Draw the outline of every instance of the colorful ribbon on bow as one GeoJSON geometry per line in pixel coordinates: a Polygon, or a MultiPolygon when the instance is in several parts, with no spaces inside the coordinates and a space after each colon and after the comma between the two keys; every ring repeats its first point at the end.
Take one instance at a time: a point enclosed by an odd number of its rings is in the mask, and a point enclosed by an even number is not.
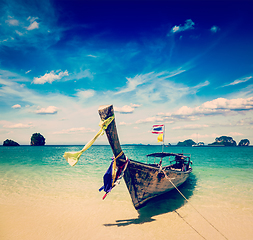
{"type": "Polygon", "coordinates": [[[106,192],[102,199],[104,200],[108,193],[111,192],[112,189],[119,184],[120,184],[120,181],[122,178],[129,162],[128,158],[126,156],[126,162],[122,165],[117,167],[116,164],[116,159],[123,155],[123,151],[121,151],[121,153],[115,158],[114,156],[110,165],[103,178],[104,184],[99,190],[100,191],[104,190],[106,192]]]}
{"type": "Polygon", "coordinates": [[[96,140],[98,137],[104,134],[104,132],[110,124],[114,119],[114,115],[103,121],[101,120],[99,124],[99,125],[101,128],[95,136],[85,145],[81,151],[75,152],[65,152],[63,157],[65,158],[68,163],[72,166],[74,166],[78,161],[83,152],[87,150],[88,148],[92,146],[92,145],[96,140]]]}

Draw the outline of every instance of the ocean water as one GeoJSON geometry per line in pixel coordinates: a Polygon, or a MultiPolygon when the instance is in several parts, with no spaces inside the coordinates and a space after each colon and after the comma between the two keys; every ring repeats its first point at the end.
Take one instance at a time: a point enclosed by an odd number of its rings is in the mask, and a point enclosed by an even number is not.
{"type": "MultiPolygon", "coordinates": [[[[148,223],[158,219],[163,222],[173,212],[181,213],[179,218],[188,218],[188,224],[195,225],[195,231],[199,224],[197,218],[190,217],[198,215],[190,205],[200,210],[208,218],[220,227],[227,235],[231,234],[229,239],[253,239],[251,227],[253,216],[253,147],[165,147],[164,152],[189,153],[191,157],[193,171],[188,180],[179,188],[189,201],[184,200],[176,190],[150,201],[146,206],[137,212],[133,207],[127,190],[124,181],[109,194],[105,200],[100,200],[104,194],[97,190],[103,185],[102,178],[110,163],[112,155],[111,146],[93,146],[84,153],[77,164],[72,168],[63,157],[64,152],[81,150],[83,146],[45,146],[41,147],[21,146],[19,147],[0,147],[0,206],[34,206],[38,204],[52,207],[68,201],[74,204],[85,203],[88,211],[89,204],[96,212],[96,208],[102,209],[114,206],[117,210],[117,214],[127,214],[136,212],[137,216],[120,221],[118,215],[101,225],[106,226],[125,226],[148,223]],[[231,233],[231,226],[235,232],[231,233]],[[119,207],[125,206],[124,210],[119,207]]],[[[162,151],[160,146],[122,146],[123,151],[131,159],[146,162],[146,154],[162,151]]],[[[213,235],[209,232],[201,232],[205,239],[215,239],[206,237],[213,235]]],[[[0,218],[0,230],[3,219],[3,214],[0,218]]],[[[162,165],[169,164],[165,160],[162,165]]],[[[10,237],[5,239],[16,239],[10,237]]]]}

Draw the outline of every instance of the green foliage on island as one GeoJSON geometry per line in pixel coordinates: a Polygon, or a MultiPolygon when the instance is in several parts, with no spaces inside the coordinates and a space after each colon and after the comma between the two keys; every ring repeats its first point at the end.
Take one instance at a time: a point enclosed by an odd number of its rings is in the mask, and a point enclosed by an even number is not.
{"type": "Polygon", "coordinates": [[[39,133],[34,133],[31,138],[31,142],[30,145],[33,146],[41,146],[45,145],[45,138],[39,133]]]}
{"type": "Polygon", "coordinates": [[[200,146],[204,146],[206,144],[204,142],[200,142],[196,145],[200,146]]]}
{"type": "Polygon", "coordinates": [[[250,145],[250,141],[247,139],[243,139],[239,142],[238,146],[249,146],[250,145]]]}
{"type": "Polygon", "coordinates": [[[192,146],[197,144],[191,139],[187,139],[189,140],[185,140],[184,142],[179,142],[178,141],[177,146],[192,146]]]}
{"type": "Polygon", "coordinates": [[[209,144],[211,146],[236,146],[236,141],[234,141],[232,137],[224,136],[220,136],[222,137],[217,137],[213,143],[209,144]]]}
{"type": "Polygon", "coordinates": [[[18,143],[12,140],[8,139],[7,139],[3,142],[3,146],[20,146],[18,143]]]}

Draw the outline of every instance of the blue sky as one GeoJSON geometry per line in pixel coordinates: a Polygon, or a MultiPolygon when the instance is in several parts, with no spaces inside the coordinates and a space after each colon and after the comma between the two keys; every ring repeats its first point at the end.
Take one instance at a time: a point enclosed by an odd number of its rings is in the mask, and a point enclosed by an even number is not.
{"type": "MultiPolygon", "coordinates": [[[[245,138],[253,141],[253,1],[151,1],[123,1],[119,0],[109,1],[75,1],[0,0],[0,143],[7,139],[12,139],[22,144],[29,144],[31,135],[39,131],[46,139],[46,144],[84,144],[92,138],[99,129],[99,118],[97,110],[100,105],[113,104],[115,109],[117,126],[121,142],[130,143],[157,144],[156,135],[151,133],[152,124],[166,124],[165,143],[174,143],[188,139],[210,143],[218,136],[232,136],[238,142],[245,138]]],[[[108,143],[104,135],[96,142],[99,144],[108,143]]]]}

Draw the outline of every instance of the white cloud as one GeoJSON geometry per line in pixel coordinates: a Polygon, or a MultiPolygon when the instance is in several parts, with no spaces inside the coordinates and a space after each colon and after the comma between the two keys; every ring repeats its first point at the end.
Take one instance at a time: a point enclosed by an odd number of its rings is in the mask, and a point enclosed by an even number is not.
{"type": "MultiPolygon", "coordinates": [[[[117,92],[115,94],[127,93],[126,98],[131,99],[131,101],[135,101],[144,105],[148,105],[160,103],[175,103],[179,101],[183,97],[187,95],[194,95],[202,88],[209,84],[208,80],[203,83],[199,83],[198,85],[189,87],[179,82],[179,83],[172,79],[178,77],[180,82],[179,75],[183,74],[186,70],[180,68],[173,71],[165,71],[154,73],[156,72],[149,72],[151,73],[137,75],[133,78],[128,78],[127,84],[123,87],[117,92]]],[[[134,104],[129,106],[134,107],[134,104]]]]}
{"type": "Polygon", "coordinates": [[[137,108],[141,106],[142,105],[134,104],[131,103],[130,106],[134,108],[137,108]]]}
{"type": "Polygon", "coordinates": [[[191,88],[193,89],[197,89],[197,90],[201,88],[209,85],[210,83],[210,82],[206,80],[204,83],[201,83],[191,88]]]}
{"type": "Polygon", "coordinates": [[[246,82],[250,80],[251,78],[252,80],[252,76],[248,76],[250,77],[240,78],[242,79],[237,79],[231,83],[221,86],[222,87],[231,86],[246,82]]]}
{"type": "MultiPolygon", "coordinates": [[[[194,121],[199,120],[200,117],[209,116],[221,115],[225,115],[238,112],[247,111],[253,110],[253,97],[248,98],[244,99],[243,98],[233,99],[218,98],[211,101],[208,101],[199,106],[193,108],[186,106],[184,106],[173,112],[164,113],[160,113],[156,116],[138,120],[136,123],[159,122],[168,122],[172,123],[179,120],[183,120],[194,121]]],[[[192,127],[201,127],[196,125],[192,125],[192,127]]],[[[202,128],[209,126],[207,125],[202,125],[202,128]]],[[[186,127],[190,128],[191,124],[186,127]]],[[[179,130],[179,127],[174,128],[179,130]]]]}
{"type": "Polygon", "coordinates": [[[36,21],[34,21],[38,19],[38,17],[30,17],[30,16],[26,19],[30,21],[30,24],[27,28],[28,31],[36,29],[40,28],[39,27],[39,23],[36,21]]]}
{"type": "Polygon", "coordinates": [[[58,112],[58,108],[54,106],[50,106],[46,108],[41,108],[35,111],[35,113],[40,114],[56,114],[58,112]]]}
{"type": "Polygon", "coordinates": [[[58,80],[65,76],[68,76],[69,75],[67,70],[64,71],[66,72],[59,71],[58,75],[56,71],[56,74],[53,69],[50,73],[47,73],[43,76],[39,77],[35,77],[33,81],[34,84],[42,84],[47,83],[45,82],[51,83],[56,80],[58,80]]]}
{"type": "Polygon", "coordinates": [[[184,106],[180,108],[173,114],[178,115],[191,115],[193,113],[193,109],[189,107],[185,106],[184,106]]]}
{"type": "Polygon", "coordinates": [[[159,123],[164,121],[164,119],[160,117],[147,117],[149,118],[138,120],[137,119],[136,124],[149,123],[153,123],[158,122],[159,123]]]}
{"type": "Polygon", "coordinates": [[[212,26],[214,27],[211,27],[210,31],[214,33],[218,32],[220,29],[220,28],[216,26],[212,26]]]}
{"type": "Polygon", "coordinates": [[[95,91],[93,90],[87,90],[83,91],[79,90],[76,94],[76,96],[80,98],[81,100],[85,100],[94,96],[95,95],[95,91]]]}
{"type": "Polygon", "coordinates": [[[3,126],[4,128],[13,129],[28,129],[33,127],[33,124],[31,123],[26,124],[20,123],[16,123],[18,124],[9,125],[5,125],[3,126]]]}
{"type": "Polygon", "coordinates": [[[30,16],[26,19],[29,20],[31,23],[38,19],[40,18],[36,17],[32,17],[30,16]]]}
{"type": "Polygon", "coordinates": [[[136,107],[137,108],[141,106],[142,105],[134,104],[131,103],[129,107],[129,105],[126,105],[122,107],[116,107],[115,105],[114,110],[116,112],[118,112],[124,114],[126,114],[133,113],[136,107]]]}
{"type": "Polygon", "coordinates": [[[231,132],[227,134],[230,136],[235,136],[233,137],[238,136],[243,136],[244,134],[236,132],[231,132]]]}
{"type": "Polygon", "coordinates": [[[177,26],[176,24],[171,30],[170,33],[172,33],[172,34],[188,30],[193,29],[195,28],[193,27],[195,24],[191,19],[187,19],[185,22],[185,23],[182,27],[182,25],[177,26]]]}
{"type": "Polygon", "coordinates": [[[197,107],[193,108],[185,106],[182,107],[173,113],[168,113],[164,115],[168,117],[166,118],[177,117],[175,118],[183,117],[211,115],[224,114],[237,111],[246,111],[253,110],[253,97],[252,97],[245,99],[241,98],[228,100],[229,99],[222,98],[218,98],[211,101],[208,101],[197,107]]]}
{"type": "MultiPolygon", "coordinates": [[[[28,89],[23,83],[29,81],[29,79],[23,77],[8,71],[0,70],[0,97],[2,97],[8,102],[14,101],[21,102],[26,102],[28,107],[32,113],[36,113],[35,111],[36,109],[38,113],[43,114],[43,112],[50,114],[56,113],[56,109],[48,109],[47,106],[53,106],[52,105],[59,107],[62,111],[67,109],[65,108],[69,108],[68,112],[74,111],[73,109],[83,110],[83,107],[79,103],[75,97],[70,97],[62,94],[56,93],[49,93],[41,94],[31,89],[28,89]],[[44,110],[39,108],[37,110],[35,106],[39,106],[44,107],[44,110]],[[19,84],[18,81],[22,81],[22,83],[23,84],[19,84]]],[[[24,109],[25,113],[29,111],[28,109],[24,109]]]]}
{"type": "Polygon", "coordinates": [[[228,100],[229,99],[222,98],[218,98],[214,100],[206,102],[199,107],[195,108],[195,111],[200,113],[211,112],[215,111],[215,112],[234,111],[252,110],[253,108],[253,97],[252,97],[245,99],[241,98],[228,100]]]}
{"type": "Polygon", "coordinates": [[[29,70],[24,73],[27,74],[32,71],[30,70],[29,70]]]}
{"type": "Polygon", "coordinates": [[[97,56],[89,54],[88,56],[87,54],[88,57],[97,58],[97,56]]]}
{"type": "Polygon", "coordinates": [[[1,23],[0,24],[2,29],[1,34],[1,38],[0,43],[1,45],[1,40],[5,39],[9,40],[4,44],[11,48],[21,49],[26,45],[43,51],[44,50],[53,45],[59,40],[62,29],[56,28],[55,25],[55,15],[54,11],[47,11],[52,8],[50,1],[36,1],[35,5],[27,4],[25,8],[23,1],[6,1],[9,2],[15,2],[15,4],[6,4],[6,9],[2,11],[1,20],[6,21],[1,23]],[[30,12],[35,15],[39,14],[41,19],[37,21],[38,17],[27,17],[30,12]],[[47,33],[50,28],[50,34],[47,33]],[[34,7],[36,6],[36,10],[34,7]]]}
{"type": "Polygon", "coordinates": [[[185,130],[200,129],[209,127],[209,125],[204,124],[200,125],[202,124],[188,124],[190,125],[178,126],[171,129],[176,130],[183,129],[185,130]]]}
{"type": "MultiPolygon", "coordinates": [[[[142,88],[140,89],[143,90],[144,84],[151,83],[156,83],[158,80],[160,84],[160,81],[166,80],[182,73],[186,71],[184,70],[183,70],[180,68],[176,70],[171,72],[166,71],[155,73],[156,72],[151,72],[149,73],[136,75],[135,77],[131,78],[126,78],[127,80],[126,86],[123,87],[122,90],[119,91],[114,94],[120,94],[134,91],[138,88],[142,88]]],[[[153,85],[152,88],[153,90],[153,85]]]]}
{"type": "Polygon", "coordinates": [[[20,36],[24,35],[22,34],[24,33],[19,32],[21,31],[15,30],[16,33],[20,36]]]}
{"type": "Polygon", "coordinates": [[[8,39],[1,40],[0,42],[6,42],[10,39],[6,38],[8,39]]]}
{"type": "Polygon", "coordinates": [[[10,25],[15,26],[19,26],[19,21],[15,19],[12,18],[12,17],[8,17],[10,18],[4,22],[8,23],[10,25]]]}
{"type": "Polygon", "coordinates": [[[121,126],[124,126],[131,125],[131,123],[119,122],[120,127],[121,126]]]}
{"type": "Polygon", "coordinates": [[[133,113],[134,109],[133,107],[126,105],[122,107],[114,107],[114,111],[117,112],[124,114],[126,114],[133,113]]]}
{"type": "Polygon", "coordinates": [[[89,69],[85,69],[87,70],[80,70],[80,72],[77,72],[73,73],[70,77],[64,78],[67,80],[78,80],[86,78],[88,78],[92,80],[94,78],[93,74],[95,73],[91,73],[89,69]]]}
{"type": "Polygon", "coordinates": [[[147,73],[149,74],[141,75],[137,75],[133,78],[126,78],[127,80],[127,84],[126,84],[127,86],[123,88],[124,89],[120,91],[115,94],[119,94],[129,92],[134,90],[138,87],[137,86],[141,85],[146,82],[148,81],[148,76],[153,73],[147,73]]]}
{"type": "Polygon", "coordinates": [[[15,105],[13,105],[12,108],[16,109],[21,108],[21,105],[17,104],[15,105]]]}
{"type": "Polygon", "coordinates": [[[74,128],[66,129],[56,132],[52,133],[55,134],[66,134],[79,133],[83,133],[94,132],[96,131],[90,128],[81,127],[79,128],[74,128]]]}
{"type": "Polygon", "coordinates": [[[180,30],[180,27],[178,26],[174,26],[171,31],[175,33],[176,32],[180,30]]]}
{"type": "Polygon", "coordinates": [[[30,24],[27,28],[27,30],[32,30],[40,28],[39,27],[39,23],[35,21],[34,22],[30,24]]]}

